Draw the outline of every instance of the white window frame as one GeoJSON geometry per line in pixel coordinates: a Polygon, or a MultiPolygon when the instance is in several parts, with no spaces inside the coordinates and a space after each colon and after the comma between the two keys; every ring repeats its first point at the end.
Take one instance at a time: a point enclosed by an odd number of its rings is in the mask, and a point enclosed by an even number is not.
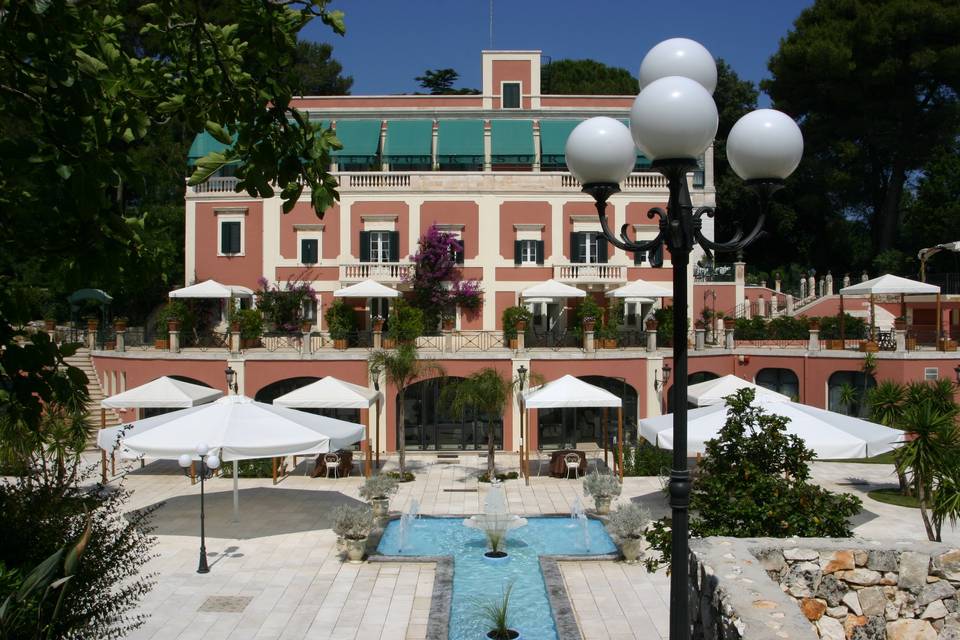
{"type": "Polygon", "coordinates": [[[939,368],[935,367],[924,367],[924,381],[935,381],[939,379],[939,368]]]}
{"type": "Polygon", "coordinates": [[[584,232],[579,232],[578,241],[582,243],[579,248],[580,255],[584,264],[597,264],[599,261],[598,255],[599,251],[599,234],[592,231],[586,231],[584,232]],[[592,246],[592,254],[589,252],[592,246]]]}
{"type": "Polygon", "coordinates": [[[217,210],[214,212],[217,220],[217,239],[216,249],[218,257],[240,257],[245,256],[245,221],[247,213],[247,209],[217,210]],[[222,253],[222,231],[224,222],[236,222],[240,222],[240,251],[237,253],[222,253]]]}
{"type": "Polygon", "coordinates": [[[371,230],[369,237],[370,245],[369,249],[370,263],[390,263],[390,246],[389,242],[393,231],[377,230],[371,230]],[[385,255],[386,259],[379,259],[385,255]]]}
{"type": "Polygon", "coordinates": [[[296,233],[297,251],[297,264],[305,266],[320,266],[323,260],[323,233],[324,225],[320,224],[306,224],[302,225],[294,225],[294,229],[296,233]],[[317,262],[309,265],[307,265],[303,262],[302,247],[302,240],[317,240],[317,262]]]}
{"type": "Polygon", "coordinates": [[[500,82],[500,101],[501,109],[517,110],[522,109],[523,89],[523,85],[522,81],[510,80],[505,80],[500,82]],[[518,103],[516,107],[509,107],[505,105],[505,85],[518,85],[518,103]]]}
{"type": "Polygon", "coordinates": [[[521,242],[520,248],[521,254],[520,265],[537,265],[536,252],[537,254],[537,243],[539,240],[524,239],[519,241],[521,242]]]}

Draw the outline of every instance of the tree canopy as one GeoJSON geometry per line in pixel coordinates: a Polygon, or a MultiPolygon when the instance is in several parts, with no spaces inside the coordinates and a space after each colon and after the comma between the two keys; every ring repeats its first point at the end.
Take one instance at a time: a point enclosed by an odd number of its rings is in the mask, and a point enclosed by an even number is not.
{"type": "Polygon", "coordinates": [[[343,69],[341,64],[332,57],[333,48],[330,44],[301,41],[296,46],[295,61],[290,73],[290,84],[294,87],[297,94],[308,96],[335,95],[349,95],[353,82],[353,77],[342,75],[343,69]]]}
{"type": "Polygon", "coordinates": [[[461,95],[480,94],[479,90],[468,88],[455,89],[454,85],[459,78],[459,73],[455,70],[451,68],[444,68],[442,69],[426,70],[423,76],[418,76],[414,79],[419,83],[420,87],[428,91],[433,95],[461,95]]]}
{"type": "Polygon", "coordinates": [[[639,91],[639,83],[632,73],[626,69],[609,66],[591,59],[574,60],[570,59],[562,59],[543,65],[541,69],[541,93],[548,95],[572,94],[579,95],[636,95],[639,91]]]}
{"type": "Polygon", "coordinates": [[[960,2],[933,0],[819,0],[802,12],[768,64],[773,77],[762,84],[776,107],[799,120],[805,139],[805,158],[796,183],[803,185],[792,205],[799,232],[802,218],[810,215],[821,237],[847,222],[858,223],[841,235],[849,241],[860,228],[868,232],[869,243],[859,251],[872,257],[896,248],[901,238],[905,198],[917,174],[927,171],[944,141],[956,140],[960,127],[957,92],[960,87],[960,47],[956,35],[960,29],[960,2]]]}

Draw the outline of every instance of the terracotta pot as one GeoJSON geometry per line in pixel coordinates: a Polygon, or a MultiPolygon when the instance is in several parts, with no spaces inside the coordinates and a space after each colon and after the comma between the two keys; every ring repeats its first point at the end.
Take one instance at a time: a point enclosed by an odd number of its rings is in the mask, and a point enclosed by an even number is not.
{"type": "Polygon", "coordinates": [[[115,350],[116,348],[116,342],[114,341],[105,341],[104,344],[104,350],[115,350]]]}
{"type": "Polygon", "coordinates": [[[169,349],[169,339],[161,339],[157,338],[159,339],[155,339],[155,349],[160,349],[164,350],[169,349]]]}
{"type": "Polygon", "coordinates": [[[396,339],[384,338],[383,341],[383,348],[387,349],[391,349],[396,348],[396,339]]]}
{"type": "Polygon", "coordinates": [[[894,322],[894,328],[898,330],[905,330],[907,325],[906,321],[905,320],[895,319],[894,322]]]}
{"type": "Polygon", "coordinates": [[[612,498],[611,496],[594,496],[594,500],[596,508],[596,512],[600,515],[606,515],[610,513],[612,498]]]}
{"type": "Polygon", "coordinates": [[[526,330],[526,326],[527,322],[526,320],[518,320],[516,323],[516,330],[519,332],[523,332],[526,330]]]}
{"type": "Polygon", "coordinates": [[[621,552],[624,557],[625,562],[632,564],[639,562],[643,555],[644,551],[644,542],[643,538],[629,538],[621,542],[620,546],[621,552]]]}
{"type": "Polygon", "coordinates": [[[127,320],[115,320],[114,325],[115,331],[126,331],[127,327],[127,320]]]}
{"type": "Polygon", "coordinates": [[[231,332],[240,332],[241,328],[240,323],[239,321],[232,321],[230,324],[230,328],[231,332]]]}
{"type": "Polygon", "coordinates": [[[387,518],[389,514],[389,498],[383,497],[370,499],[370,502],[374,517],[379,520],[387,518]]]}
{"type": "Polygon", "coordinates": [[[871,353],[879,351],[879,345],[874,341],[869,340],[867,341],[863,341],[860,343],[859,350],[862,352],[871,353]]]}
{"type": "Polygon", "coordinates": [[[617,340],[608,338],[601,341],[603,344],[602,348],[609,349],[617,349],[617,340]]]}
{"type": "Polygon", "coordinates": [[[948,339],[941,339],[938,344],[938,348],[943,351],[948,351],[950,352],[957,351],[958,344],[956,340],[948,339]]]}
{"type": "Polygon", "coordinates": [[[454,330],[455,326],[455,320],[449,320],[445,319],[442,323],[442,329],[446,331],[450,331],[454,330]]]}
{"type": "Polygon", "coordinates": [[[844,340],[836,339],[830,339],[825,341],[827,345],[827,349],[832,350],[844,350],[844,340]]]}
{"type": "Polygon", "coordinates": [[[731,319],[727,318],[723,320],[723,322],[724,328],[728,330],[736,328],[735,327],[736,323],[735,319],[731,319]]]}
{"type": "Polygon", "coordinates": [[[97,331],[99,324],[99,320],[95,319],[87,319],[87,327],[88,331],[97,331]]]}
{"type": "Polygon", "coordinates": [[[593,332],[595,328],[595,321],[593,322],[584,322],[583,325],[584,331],[590,333],[588,332],[593,332]]]}
{"type": "Polygon", "coordinates": [[[334,348],[344,350],[348,348],[348,339],[334,339],[334,348]]]}
{"type": "Polygon", "coordinates": [[[367,538],[357,539],[352,539],[346,538],[344,542],[347,558],[350,563],[357,564],[362,562],[365,554],[367,538]]]}
{"type": "Polygon", "coordinates": [[[649,331],[656,331],[658,326],[657,320],[653,319],[648,319],[645,324],[646,330],[649,331]]]}
{"type": "Polygon", "coordinates": [[[301,332],[306,333],[311,333],[313,325],[313,320],[303,320],[301,323],[301,332]]]}
{"type": "Polygon", "coordinates": [[[56,330],[56,320],[51,319],[47,319],[43,321],[46,332],[51,332],[56,330]]]}
{"type": "Polygon", "coordinates": [[[171,319],[167,321],[167,327],[168,331],[180,331],[180,321],[175,319],[171,319]]]}
{"type": "Polygon", "coordinates": [[[810,320],[808,324],[809,329],[812,330],[819,331],[820,329],[820,324],[819,320],[810,320]]]}
{"type": "Polygon", "coordinates": [[[382,332],[383,328],[384,322],[383,320],[375,320],[373,323],[373,331],[376,332],[382,332]]]}

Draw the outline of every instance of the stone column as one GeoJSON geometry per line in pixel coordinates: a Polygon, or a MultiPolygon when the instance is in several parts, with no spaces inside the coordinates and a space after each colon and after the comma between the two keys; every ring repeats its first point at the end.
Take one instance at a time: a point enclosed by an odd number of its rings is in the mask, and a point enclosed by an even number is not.
{"type": "Polygon", "coordinates": [[[237,330],[231,330],[230,337],[230,350],[231,356],[235,357],[239,356],[241,348],[241,333],[238,328],[237,330]]]}
{"type": "Polygon", "coordinates": [[[312,354],[311,331],[301,331],[301,341],[300,350],[301,356],[306,356],[312,354]]]}
{"type": "Polygon", "coordinates": [[[781,290],[782,282],[780,273],[776,273],[775,276],[775,291],[779,293],[781,290]]]}
{"type": "Polygon", "coordinates": [[[834,284],[833,281],[833,277],[830,271],[828,271],[825,278],[826,284],[826,295],[831,296],[833,295],[834,284]]]}
{"type": "Polygon", "coordinates": [[[785,298],[786,300],[785,309],[786,307],[786,313],[788,316],[792,316],[794,311],[794,299],[792,294],[786,294],[785,298]]]}
{"type": "Polygon", "coordinates": [[[180,353],[180,330],[169,330],[169,348],[170,352],[175,353],[180,353]]]}
{"type": "Polygon", "coordinates": [[[97,328],[92,329],[88,328],[86,335],[86,347],[91,351],[96,350],[96,344],[97,328]]]}
{"type": "Polygon", "coordinates": [[[116,337],[115,350],[118,352],[125,352],[125,336],[126,330],[122,330],[118,329],[115,333],[116,337]]]}
{"type": "Polygon", "coordinates": [[[735,339],[734,335],[735,331],[735,326],[732,322],[724,325],[724,348],[726,349],[733,350],[735,347],[735,339]]]}
{"type": "Polygon", "coordinates": [[[757,298],[757,317],[766,317],[766,300],[761,296],[757,298]]]}
{"type": "Polygon", "coordinates": [[[382,349],[383,341],[382,336],[383,334],[382,329],[376,329],[372,332],[373,340],[373,349],[382,349]]]}
{"type": "MultiPolygon", "coordinates": [[[[592,330],[584,332],[584,348],[586,352],[595,352],[595,332],[592,330]]],[[[518,332],[518,351],[520,348],[520,343],[519,339],[520,335],[518,332]]]]}
{"type": "Polygon", "coordinates": [[[779,305],[778,295],[775,293],[771,295],[770,302],[770,315],[774,316],[778,315],[778,309],[779,305]]]}
{"type": "MultiPolygon", "coordinates": [[[[453,353],[453,334],[454,333],[452,329],[442,329],[442,352],[447,353],[453,353]]],[[[518,348],[519,346],[519,339],[518,341],[518,348]]],[[[518,340],[519,338],[519,332],[518,334],[518,340]]]]}
{"type": "Polygon", "coordinates": [[[897,352],[906,352],[906,329],[894,329],[894,333],[896,349],[897,352]]]}
{"type": "Polygon", "coordinates": [[[819,328],[810,328],[809,331],[808,347],[808,351],[820,351],[819,328]]]}
{"type": "MultiPolygon", "coordinates": [[[[525,324],[523,330],[518,326],[516,336],[517,344],[517,352],[525,350],[525,324]]],[[[592,342],[592,331],[590,334],[592,342]]]]}
{"type": "Polygon", "coordinates": [[[646,324],[646,352],[655,352],[657,349],[657,326],[655,320],[646,324]]]}
{"type": "Polygon", "coordinates": [[[810,297],[816,297],[817,295],[816,279],[812,274],[808,278],[808,289],[810,297]]]}
{"type": "Polygon", "coordinates": [[[700,326],[695,328],[695,342],[694,349],[697,351],[701,351],[705,349],[705,335],[706,331],[704,327],[700,326]]]}
{"type": "Polygon", "coordinates": [[[807,282],[805,278],[801,277],[800,282],[800,297],[801,301],[806,300],[807,296],[807,282]]]}

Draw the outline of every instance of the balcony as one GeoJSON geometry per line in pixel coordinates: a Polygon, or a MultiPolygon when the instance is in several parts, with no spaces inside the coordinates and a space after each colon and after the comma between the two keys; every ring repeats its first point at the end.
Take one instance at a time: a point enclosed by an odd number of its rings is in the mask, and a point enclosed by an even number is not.
{"type": "Polygon", "coordinates": [[[399,283],[405,281],[412,268],[413,264],[407,263],[379,262],[363,263],[340,265],[339,270],[339,280],[343,283],[359,282],[365,280],[372,280],[382,283],[399,283]]]}
{"type": "Polygon", "coordinates": [[[624,284],[627,280],[627,267],[621,265],[599,264],[594,263],[588,264],[578,264],[559,264],[553,267],[553,279],[562,282],[572,284],[624,284]]]}

